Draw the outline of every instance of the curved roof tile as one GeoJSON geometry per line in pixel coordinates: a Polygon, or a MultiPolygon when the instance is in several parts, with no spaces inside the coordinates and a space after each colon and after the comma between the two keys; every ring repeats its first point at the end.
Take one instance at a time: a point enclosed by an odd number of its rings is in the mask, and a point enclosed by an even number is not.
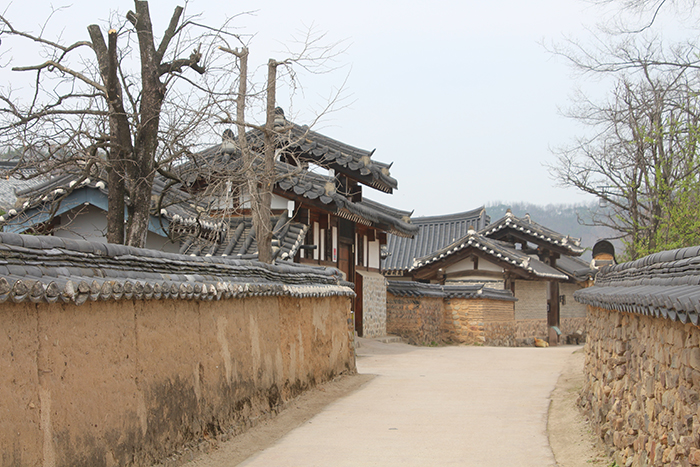
{"type": "Polygon", "coordinates": [[[700,246],[656,253],[634,261],[605,267],[598,272],[594,286],[574,292],[574,297],[578,302],[597,307],[680,321],[697,325],[700,314],[700,246]]]}

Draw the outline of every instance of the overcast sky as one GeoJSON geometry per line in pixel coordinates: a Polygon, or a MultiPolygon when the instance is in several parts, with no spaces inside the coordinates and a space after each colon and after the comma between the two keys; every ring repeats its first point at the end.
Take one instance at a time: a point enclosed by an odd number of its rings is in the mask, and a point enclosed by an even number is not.
{"type": "MultiPolygon", "coordinates": [[[[337,2],[300,0],[240,2],[193,0],[187,6],[188,13],[203,12],[202,21],[215,26],[224,18],[248,10],[257,10],[256,14],[235,19],[241,33],[255,34],[250,43],[252,66],[265,64],[268,58],[282,58],[282,43],[312,23],[318,31],[326,31],[326,43],[344,40],[348,50],[336,60],[340,69],[321,77],[301,77],[305,95],[292,103],[296,123],[304,124],[335,87],[345,82],[345,105],[322,119],[316,129],[324,134],[363,149],[376,149],[373,159],[393,163],[392,174],[399,182],[399,190],[387,197],[365,187],[365,196],[398,208],[415,211],[415,215],[434,215],[468,210],[490,202],[531,202],[541,204],[592,201],[575,190],[557,188],[543,164],[554,161],[550,148],[566,144],[582,131],[579,125],[560,116],[557,108],[565,108],[577,81],[565,61],[548,54],[540,43],[585,35],[584,25],[593,25],[599,12],[580,0],[414,1],[369,1],[337,2]]],[[[61,12],[55,19],[70,24],[63,36],[87,38],[86,25],[109,16],[109,5],[124,12],[133,7],[130,1],[99,2],[75,0],[68,12],[61,12]]],[[[49,8],[70,3],[25,0],[11,4],[6,14],[21,21],[24,29],[36,31],[40,20],[48,14],[49,8]]],[[[163,31],[177,2],[151,0],[150,7],[157,31],[163,31]]],[[[282,89],[279,104],[286,108],[289,104],[282,89]]]]}

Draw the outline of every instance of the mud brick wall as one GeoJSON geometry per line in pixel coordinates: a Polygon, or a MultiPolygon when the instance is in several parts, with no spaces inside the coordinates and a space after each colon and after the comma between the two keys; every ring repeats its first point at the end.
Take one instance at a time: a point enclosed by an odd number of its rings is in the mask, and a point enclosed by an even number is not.
{"type": "Polygon", "coordinates": [[[513,301],[450,298],[445,300],[445,317],[446,329],[445,338],[455,342],[471,344],[508,345],[511,339],[514,322],[514,312],[513,301]]]}
{"type": "Polygon", "coordinates": [[[387,334],[402,336],[409,344],[424,345],[434,343],[439,343],[443,341],[444,300],[439,297],[402,297],[387,293],[386,307],[387,311],[387,334]]]}
{"type": "Polygon", "coordinates": [[[144,300],[88,301],[84,305],[5,302],[0,309],[0,466],[108,466],[151,465],[192,440],[238,431],[258,418],[274,412],[303,390],[345,372],[355,372],[354,355],[349,337],[350,297],[301,298],[272,296],[213,300],[144,300]]]}
{"type": "Polygon", "coordinates": [[[522,320],[535,320],[546,319],[547,315],[546,303],[547,299],[547,283],[543,281],[531,281],[517,280],[515,283],[515,290],[514,295],[518,300],[515,304],[515,319],[519,321],[522,320]]]}
{"type": "Polygon", "coordinates": [[[362,303],[363,309],[363,337],[369,338],[382,337],[386,335],[387,331],[387,294],[386,279],[383,275],[376,273],[364,271],[358,271],[363,277],[362,303]]]}
{"type": "Polygon", "coordinates": [[[573,296],[576,291],[582,289],[578,284],[561,283],[559,289],[560,296],[566,297],[564,299],[565,303],[560,305],[560,317],[563,322],[566,319],[574,318],[585,319],[587,315],[587,306],[583,304],[576,302],[573,296]]]}
{"type": "Polygon", "coordinates": [[[610,311],[589,306],[588,340],[586,346],[585,382],[578,401],[593,422],[596,433],[613,452],[617,465],[652,466],[670,465],[677,466],[700,465],[700,329],[696,326],[648,316],[610,311]]]}

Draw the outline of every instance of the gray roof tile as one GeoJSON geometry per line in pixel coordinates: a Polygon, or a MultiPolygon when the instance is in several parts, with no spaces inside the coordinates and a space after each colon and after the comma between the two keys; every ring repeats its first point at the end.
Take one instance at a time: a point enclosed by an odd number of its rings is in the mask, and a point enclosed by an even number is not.
{"type": "Polygon", "coordinates": [[[470,226],[477,230],[481,229],[489,222],[489,218],[484,208],[480,207],[473,210],[460,213],[439,216],[419,217],[411,219],[412,224],[417,226],[417,232],[413,238],[400,237],[395,235],[389,235],[387,241],[387,249],[388,257],[382,261],[382,269],[387,273],[404,272],[411,268],[415,259],[428,255],[441,249],[466,235],[470,226]]]}
{"type": "Polygon", "coordinates": [[[53,237],[35,236],[31,239],[23,235],[0,233],[0,301],[69,302],[80,304],[88,300],[144,299],[163,298],[206,300],[257,295],[287,295],[303,297],[337,295],[352,295],[352,284],[342,281],[342,274],[336,269],[304,266],[288,263],[273,265],[221,257],[201,258],[122,246],[111,246],[76,240],[69,241],[53,237]]]}
{"type": "Polygon", "coordinates": [[[490,256],[496,261],[507,263],[511,268],[520,270],[531,276],[543,279],[549,279],[565,281],[569,279],[568,275],[542,262],[538,259],[520,250],[516,250],[510,243],[498,241],[484,236],[472,230],[466,236],[438,251],[424,257],[416,259],[409,272],[414,272],[461,251],[468,249],[477,250],[481,255],[490,256]]]}
{"type": "Polygon", "coordinates": [[[486,287],[482,284],[472,285],[447,285],[428,284],[410,281],[388,281],[387,291],[396,296],[421,297],[453,298],[474,299],[485,299],[509,301],[518,301],[509,290],[495,289],[486,287]]]}
{"type": "Polygon", "coordinates": [[[580,239],[561,234],[534,222],[528,216],[521,218],[515,217],[509,209],[505,216],[482,229],[480,233],[485,236],[500,239],[510,234],[523,237],[535,244],[560,250],[569,255],[580,256],[586,250],[581,246],[580,239]]]}
{"type": "Polygon", "coordinates": [[[634,261],[605,267],[597,273],[594,287],[582,289],[574,293],[574,298],[581,303],[602,308],[670,319],[697,325],[700,312],[700,247],[690,247],[657,253],[634,261]]]}

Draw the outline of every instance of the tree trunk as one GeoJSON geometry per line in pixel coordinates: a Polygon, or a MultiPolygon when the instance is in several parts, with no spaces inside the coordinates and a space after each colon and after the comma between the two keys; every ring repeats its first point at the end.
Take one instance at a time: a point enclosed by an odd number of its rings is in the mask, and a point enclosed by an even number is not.
{"type": "Polygon", "coordinates": [[[133,149],[128,119],[123,104],[122,95],[117,73],[118,68],[117,45],[118,34],[116,30],[109,30],[108,35],[108,46],[105,46],[104,39],[98,26],[90,25],[88,29],[98,61],[103,81],[106,87],[106,95],[109,112],[110,140],[109,149],[107,157],[108,189],[107,238],[108,243],[124,244],[125,179],[124,160],[132,153],[133,149]]]}
{"type": "Polygon", "coordinates": [[[260,181],[260,204],[253,217],[254,226],[256,230],[256,237],[258,245],[259,257],[260,262],[270,263],[273,261],[272,252],[272,231],[270,219],[271,213],[272,192],[275,176],[275,152],[276,146],[274,125],[275,121],[276,79],[276,72],[278,64],[275,60],[270,59],[268,64],[266,121],[264,135],[264,158],[260,181]]]}
{"type": "Polygon", "coordinates": [[[142,93],[139,111],[140,116],[135,138],[133,156],[125,165],[129,181],[128,188],[131,200],[130,213],[126,235],[126,244],[132,246],[145,247],[150,217],[150,207],[153,181],[155,174],[155,156],[158,144],[158,133],[160,112],[165,96],[165,86],[160,80],[160,58],[154,45],[151,20],[147,2],[136,0],[135,5],[136,14],[133,22],[136,28],[139,45],[141,64],[142,93]]]}

